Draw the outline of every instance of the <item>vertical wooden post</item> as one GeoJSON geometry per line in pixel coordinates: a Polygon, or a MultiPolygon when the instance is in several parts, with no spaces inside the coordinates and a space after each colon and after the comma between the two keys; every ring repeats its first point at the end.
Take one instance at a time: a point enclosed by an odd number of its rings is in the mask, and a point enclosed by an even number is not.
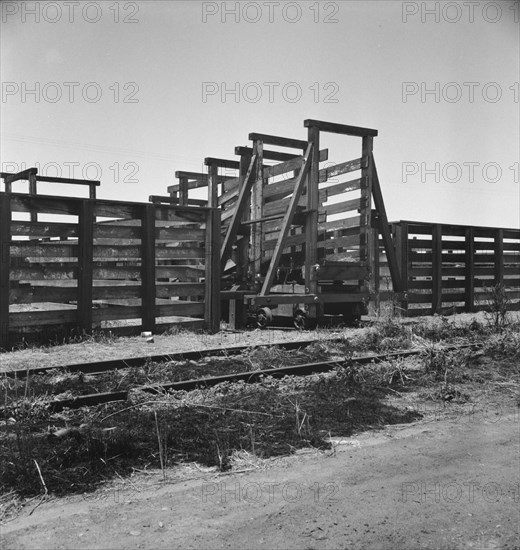
{"type": "Polygon", "coordinates": [[[9,294],[10,284],[9,280],[10,270],[10,254],[11,232],[11,217],[10,198],[8,194],[1,193],[0,196],[0,349],[8,350],[9,346],[9,305],[10,299],[9,294]]]}
{"type": "Polygon", "coordinates": [[[96,199],[96,185],[94,184],[89,184],[89,198],[92,199],[96,199]]]}
{"type": "Polygon", "coordinates": [[[142,220],[141,251],[142,264],[141,271],[142,286],[141,288],[142,310],[142,330],[152,332],[155,330],[156,304],[156,262],[155,239],[155,204],[147,204],[143,206],[142,220]]]}
{"type": "Polygon", "coordinates": [[[213,208],[218,208],[218,164],[210,163],[208,167],[208,207],[213,208]]]}
{"type": "Polygon", "coordinates": [[[440,313],[442,309],[442,224],[433,224],[432,231],[432,314],[440,313]]]}
{"type": "MultiPolygon", "coordinates": [[[[236,282],[240,290],[247,282],[249,255],[250,225],[243,225],[240,230],[240,235],[237,242],[236,259],[236,282]]],[[[232,299],[229,303],[229,321],[231,329],[245,329],[247,321],[247,308],[242,299],[232,299]]],[[[239,191],[244,184],[244,180],[251,162],[251,154],[243,154],[240,159],[239,178],[239,191]]],[[[250,206],[244,209],[242,221],[248,221],[251,217],[251,210],[250,206]]]]}
{"type": "Polygon", "coordinates": [[[360,232],[360,262],[365,263],[370,267],[370,256],[368,248],[370,243],[371,211],[372,184],[373,176],[373,162],[372,158],[373,142],[373,137],[365,135],[362,139],[362,167],[361,174],[362,178],[361,193],[360,232]]]}
{"type": "Polygon", "coordinates": [[[79,233],[78,240],[78,281],[77,310],[79,329],[89,334],[92,330],[92,320],[93,254],[94,200],[87,199],[81,202],[78,224],[79,233]]]}
{"type": "MultiPolygon", "coordinates": [[[[37,174],[36,170],[29,172],[28,178],[29,182],[29,194],[33,196],[37,196],[37,174]]],[[[31,210],[30,216],[31,222],[38,222],[38,213],[31,210]]]]}
{"type": "MultiPolygon", "coordinates": [[[[318,263],[318,220],[319,198],[319,162],[320,140],[320,131],[318,127],[314,126],[308,126],[308,141],[312,146],[311,156],[312,156],[309,173],[306,178],[307,180],[306,188],[307,198],[307,213],[305,221],[305,233],[306,237],[305,248],[305,284],[306,292],[313,294],[318,294],[318,283],[316,271],[314,266],[318,263]]],[[[323,316],[323,305],[310,305],[308,312],[310,318],[315,319],[323,316]]]]}
{"type": "MultiPolygon", "coordinates": [[[[395,226],[394,232],[395,230],[394,238],[397,260],[399,262],[401,274],[400,278],[401,288],[403,292],[408,293],[409,287],[409,257],[408,253],[409,247],[408,243],[409,239],[409,230],[407,222],[402,222],[395,226]]],[[[399,307],[403,311],[404,315],[407,315],[408,309],[408,300],[402,300],[399,307]]],[[[394,292],[401,290],[399,289],[393,288],[394,292]]]]}
{"type": "Polygon", "coordinates": [[[503,235],[503,229],[495,229],[494,246],[495,273],[495,285],[503,284],[504,280],[504,258],[503,254],[504,250],[503,235]]]}
{"type": "Polygon", "coordinates": [[[184,177],[180,177],[182,178],[179,178],[179,205],[187,205],[188,203],[188,196],[189,192],[188,185],[188,179],[184,177]]]}
{"type": "MultiPolygon", "coordinates": [[[[253,147],[253,154],[257,155],[256,174],[255,182],[253,184],[251,197],[252,197],[251,215],[253,220],[263,218],[263,189],[264,185],[263,148],[263,142],[255,139],[253,147]]],[[[259,282],[258,279],[261,273],[262,253],[263,248],[262,244],[263,227],[261,223],[257,223],[252,226],[252,233],[251,262],[254,267],[254,279],[255,283],[259,282]]]]}
{"type": "Polygon", "coordinates": [[[221,245],[220,240],[220,210],[217,208],[207,209],[206,220],[205,261],[205,322],[207,330],[212,333],[217,333],[220,329],[220,249],[221,245]]]}
{"type": "Polygon", "coordinates": [[[465,312],[474,312],[474,287],[475,281],[474,258],[474,227],[467,227],[465,230],[465,312]]]}
{"type": "Polygon", "coordinates": [[[376,313],[380,313],[380,257],[379,236],[380,232],[379,227],[380,220],[377,218],[377,222],[372,229],[372,244],[371,248],[372,258],[372,288],[369,290],[373,293],[375,300],[374,306],[376,313]]]}

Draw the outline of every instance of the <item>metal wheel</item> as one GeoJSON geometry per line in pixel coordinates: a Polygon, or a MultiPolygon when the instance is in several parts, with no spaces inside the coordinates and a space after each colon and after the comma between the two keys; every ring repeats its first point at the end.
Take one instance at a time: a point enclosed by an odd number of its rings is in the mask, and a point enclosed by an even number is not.
{"type": "Polygon", "coordinates": [[[297,309],[299,310],[296,310],[293,316],[293,326],[299,330],[305,330],[308,326],[308,318],[307,313],[303,310],[301,309],[297,309]]]}
{"type": "Polygon", "coordinates": [[[272,320],[272,314],[270,308],[264,307],[266,308],[261,308],[257,311],[256,316],[256,323],[257,327],[263,329],[267,327],[272,320]]]}

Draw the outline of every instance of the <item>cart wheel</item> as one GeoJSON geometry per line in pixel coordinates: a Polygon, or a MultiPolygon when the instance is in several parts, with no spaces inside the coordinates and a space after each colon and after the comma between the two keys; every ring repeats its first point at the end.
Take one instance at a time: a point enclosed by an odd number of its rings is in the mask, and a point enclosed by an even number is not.
{"type": "Polygon", "coordinates": [[[261,308],[257,311],[256,316],[256,324],[258,328],[262,329],[266,328],[268,324],[272,321],[272,313],[270,309],[266,307],[265,308],[261,308]]]}
{"type": "Polygon", "coordinates": [[[308,326],[308,318],[307,314],[304,310],[300,309],[296,310],[293,316],[293,326],[299,330],[304,330],[309,327],[308,326]]]}

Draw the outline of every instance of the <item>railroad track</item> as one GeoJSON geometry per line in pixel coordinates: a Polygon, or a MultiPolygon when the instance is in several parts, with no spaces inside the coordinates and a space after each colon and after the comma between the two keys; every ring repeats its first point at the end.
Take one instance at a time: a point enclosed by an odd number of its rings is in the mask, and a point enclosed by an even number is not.
{"type": "Polygon", "coordinates": [[[114,370],[141,367],[150,362],[155,363],[162,363],[178,361],[198,360],[208,357],[222,357],[232,355],[238,355],[251,350],[260,348],[277,347],[284,350],[298,350],[319,342],[333,343],[342,341],[342,338],[332,338],[328,339],[312,339],[296,341],[283,341],[241,346],[237,345],[232,346],[189,351],[176,352],[164,354],[141,356],[136,357],[53,366],[38,367],[27,369],[15,369],[0,373],[0,375],[12,378],[24,378],[28,375],[47,374],[52,372],[61,371],[70,373],[99,374],[114,370]]]}
{"type": "MultiPolygon", "coordinates": [[[[347,358],[343,361],[324,361],[267,369],[208,377],[161,384],[138,386],[121,391],[99,393],[77,396],[72,398],[51,400],[47,403],[50,411],[58,412],[66,408],[76,409],[85,406],[93,406],[106,403],[127,400],[130,392],[134,389],[154,394],[180,390],[189,391],[199,388],[209,388],[224,382],[237,382],[242,381],[248,383],[258,382],[262,377],[269,376],[276,378],[281,378],[288,375],[304,376],[317,373],[328,372],[339,366],[347,364],[368,364],[374,362],[379,362],[422,354],[426,349],[419,349],[399,351],[381,354],[372,354],[351,358],[347,358]]],[[[479,348],[481,344],[472,343],[458,345],[444,346],[438,350],[451,351],[467,348],[479,348]]],[[[203,350],[204,354],[211,350],[203,350]]],[[[189,352],[193,354],[202,352],[189,352]]]]}

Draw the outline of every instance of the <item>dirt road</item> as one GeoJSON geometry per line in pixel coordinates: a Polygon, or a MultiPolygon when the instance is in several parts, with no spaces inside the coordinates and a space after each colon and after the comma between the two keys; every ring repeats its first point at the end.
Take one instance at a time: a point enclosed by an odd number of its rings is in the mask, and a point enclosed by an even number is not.
{"type": "Polygon", "coordinates": [[[159,474],[135,477],[116,488],[84,497],[78,496],[42,504],[31,516],[27,516],[30,507],[2,528],[1,549],[94,548],[104,549],[165,548],[249,548],[284,549],[391,548],[408,549],[431,548],[520,548],[520,409],[506,411],[489,406],[470,415],[393,427],[337,441],[333,452],[319,453],[312,451],[266,463],[254,471],[227,475],[197,472],[197,479],[179,479],[162,482],[159,474]]]}

